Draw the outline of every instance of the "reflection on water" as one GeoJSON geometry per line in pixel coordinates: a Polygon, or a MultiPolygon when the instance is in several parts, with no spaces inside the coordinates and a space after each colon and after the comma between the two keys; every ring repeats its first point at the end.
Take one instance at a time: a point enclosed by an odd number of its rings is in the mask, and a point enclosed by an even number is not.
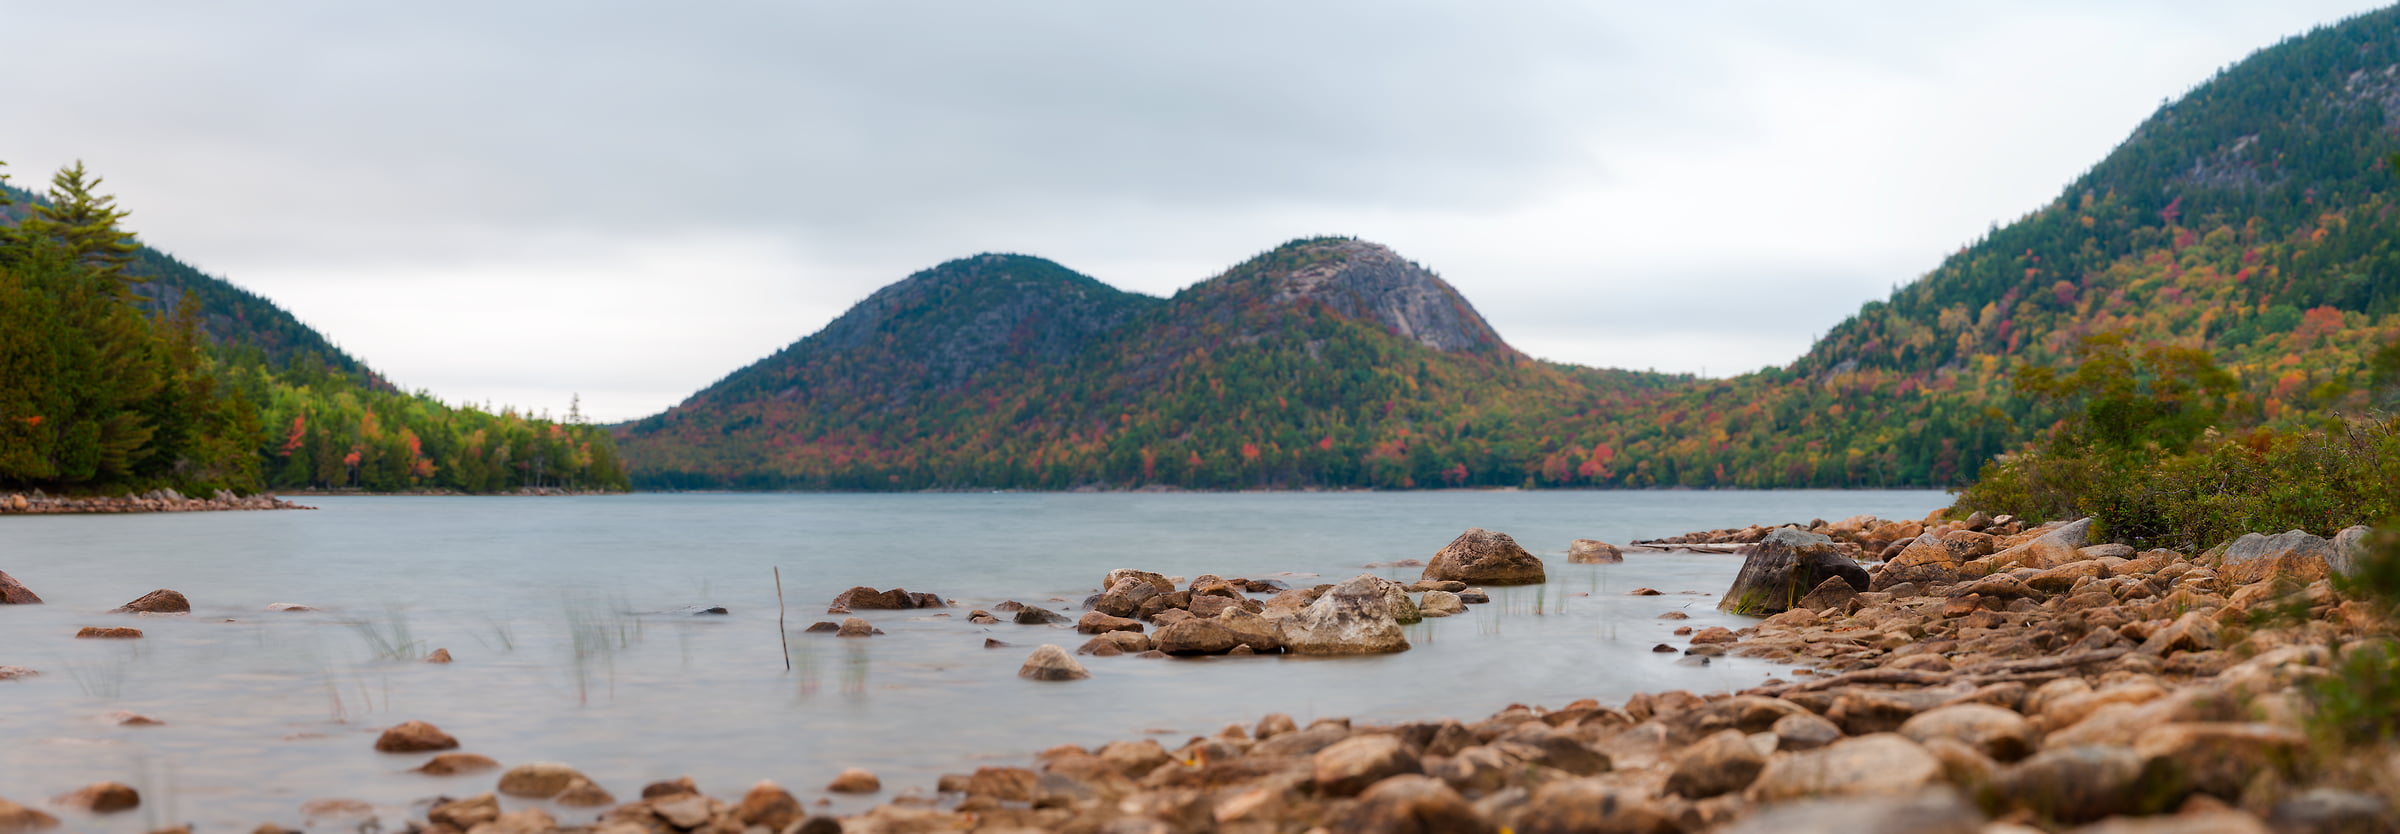
{"type": "MultiPolygon", "coordinates": [[[[1632,553],[1619,565],[1566,565],[1565,544],[1581,536],[1618,542],[1697,529],[1868,513],[1915,518],[1947,501],[1937,492],[1464,493],[1179,495],[653,495],[583,498],[319,498],[320,511],[0,519],[0,564],[51,604],[0,607],[0,665],[33,666],[42,677],[0,683],[0,797],[31,803],[97,780],[122,780],[144,791],[144,809],[103,820],[68,818],[74,830],[139,831],[181,821],[218,829],[300,823],[304,801],[358,799],[397,813],[432,795],[487,791],[494,774],[438,778],[405,772],[427,758],[373,753],[374,733],[406,719],[430,721],[501,762],[568,761],[624,799],[650,781],[692,775],[707,792],[730,796],[767,777],[808,797],[845,766],[877,771],[891,793],[929,790],[937,774],[1014,761],[1059,743],[1093,744],[1160,730],[1168,743],[1272,712],[1382,720],[1483,715],[1515,702],[1552,705],[1663,688],[1719,690],[1750,685],[1781,670],[1737,659],[1689,667],[1648,651],[1678,625],[1741,624],[1712,606],[1738,566],[1733,557],[1632,553]],[[1016,679],[1023,658],[1041,644],[1080,645],[1071,627],[966,624],[965,611],[1013,599],[1073,614],[1109,568],[1138,567],[1174,575],[1277,576],[1294,585],[1352,577],[1367,563],[1426,557],[1469,525],[1506,531],[1550,563],[1548,585],[1489,589],[1492,602],[1407,628],[1413,651],[1370,658],[1081,659],[1094,677],[1062,685],[1016,679]],[[803,632],[836,593],[855,584],[936,592],[961,604],[946,611],[858,612],[887,634],[862,639],[803,632]],[[160,586],[186,592],[196,608],[190,617],[133,617],[100,613],[160,586]],[[148,636],[129,641],[71,639],[80,625],[136,625],[148,636]],[[780,569],[789,622],[778,630],[775,570],[780,569]],[[156,717],[162,726],[120,726],[118,712],[156,717]],[[693,605],[725,605],[724,617],[677,612],[693,605]],[[433,648],[448,648],[454,664],[420,662],[433,648]],[[323,610],[268,613],[280,601],[323,610]]],[[[1418,568],[1365,571],[1412,581],[1418,568]]],[[[594,812],[553,809],[566,822],[594,812]]]]}

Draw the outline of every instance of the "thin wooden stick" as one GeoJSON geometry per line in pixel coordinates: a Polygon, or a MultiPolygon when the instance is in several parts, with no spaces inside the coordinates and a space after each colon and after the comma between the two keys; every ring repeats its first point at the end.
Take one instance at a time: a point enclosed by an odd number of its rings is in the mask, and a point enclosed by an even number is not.
{"type": "Polygon", "coordinates": [[[778,626],[787,673],[792,667],[788,641],[788,632],[785,622],[785,611],[784,596],[780,581],[780,569],[778,565],[774,569],[775,584],[778,597],[778,626]]]}

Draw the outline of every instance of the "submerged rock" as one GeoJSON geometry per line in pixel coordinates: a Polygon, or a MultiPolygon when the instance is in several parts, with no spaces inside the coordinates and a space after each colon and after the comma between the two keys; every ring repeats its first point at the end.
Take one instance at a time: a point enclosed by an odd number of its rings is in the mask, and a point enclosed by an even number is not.
{"type": "Polygon", "coordinates": [[[500,766],[498,762],[487,756],[470,753],[440,753],[414,770],[419,773],[435,776],[447,776],[496,769],[500,766]]]}
{"type": "Polygon", "coordinates": [[[159,589],[144,595],[112,611],[111,613],[189,613],[191,609],[187,598],[179,592],[167,589],[159,589]]]}
{"type": "Polygon", "coordinates": [[[42,604],[43,600],[31,590],[5,572],[0,570],[0,604],[42,604]]]}
{"type": "Polygon", "coordinates": [[[517,766],[504,773],[499,780],[497,790],[503,794],[524,798],[547,799],[558,795],[579,780],[588,781],[587,777],[571,766],[555,762],[537,762],[517,766]]]}
{"type": "Polygon", "coordinates": [[[1621,549],[1612,544],[1592,539],[1576,539],[1571,543],[1568,553],[1568,561],[1572,564],[1604,564],[1621,563],[1623,559],[1621,549]]]}
{"type": "Polygon", "coordinates": [[[1474,584],[1497,585],[1536,584],[1545,582],[1546,576],[1542,562],[1523,548],[1508,535],[1480,528],[1470,528],[1440,550],[1426,565],[1421,578],[1431,580],[1451,580],[1474,584]]]}
{"type": "Polygon", "coordinates": [[[1084,679],[1090,676],[1087,670],[1078,663],[1062,648],[1056,645],[1045,644],[1034,651],[1020,668],[1018,675],[1027,679],[1043,681],[1064,681],[1084,679]]]}
{"type": "Polygon", "coordinates": [[[386,729],[379,737],[375,745],[377,751],[389,753],[429,752],[454,749],[459,746],[458,740],[430,723],[412,720],[386,729]]]}
{"type": "Polygon", "coordinates": [[[143,637],[144,633],[139,629],[124,627],[87,627],[81,628],[75,636],[79,639],[137,639],[143,637]]]}
{"type": "Polygon", "coordinates": [[[874,773],[858,768],[850,768],[842,771],[825,789],[830,792],[841,793],[873,793],[881,790],[880,780],[874,773]]]}
{"type": "Polygon", "coordinates": [[[96,814],[109,814],[133,809],[140,806],[140,796],[136,788],[117,782],[100,782],[54,798],[52,802],[60,806],[96,814]]]}

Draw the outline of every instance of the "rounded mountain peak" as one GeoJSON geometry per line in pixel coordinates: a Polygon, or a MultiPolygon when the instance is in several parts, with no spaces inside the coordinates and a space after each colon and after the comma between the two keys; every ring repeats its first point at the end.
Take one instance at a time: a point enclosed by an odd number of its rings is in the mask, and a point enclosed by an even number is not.
{"type": "Polygon", "coordinates": [[[1263,282],[1257,286],[1277,302],[1287,304],[1315,303],[1350,319],[1373,322],[1400,336],[1442,351],[1508,350],[1505,343],[1460,292],[1437,275],[1380,244],[1349,238],[1317,238],[1293,241],[1250,262],[1263,282]]]}

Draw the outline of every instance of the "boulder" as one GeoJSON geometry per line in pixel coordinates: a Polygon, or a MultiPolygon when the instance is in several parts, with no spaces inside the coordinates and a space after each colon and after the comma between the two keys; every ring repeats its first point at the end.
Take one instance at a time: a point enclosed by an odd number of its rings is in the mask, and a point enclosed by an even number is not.
{"type": "Polygon", "coordinates": [[[447,664],[453,662],[453,658],[446,648],[436,648],[433,652],[429,653],[422,661],[427,663],[440,664],[447,664]]]}
{"type": "Polygon", "coordinates": [[[1725,834],[1798,834],[1802,832],[1840,832],[1844,834],[1976,834],[1980,832],[1998,832],[2003,829],[1984,827],[1985,815],[1953,789],[1939,788],[1909,795],[1883,797],[1806,800],[1771,806],[1723,830],[1725,834]]]}
{"type": "MultiPolygon", "coordinates": [[[[1421,621],[1422,615],[1416,603],[1410,598],[1406,585],[1391,580],[1375,577],[1381,589],[1384,610],[1390,617],[1402,624],[1409,624],[1421,621]]],[[[1195,614],[1202,613],[1195,607],[1195,614]]],[[[1213,616],[1212,612],[1203,616],[1213,616]]]]}
{"type": "Polygon", "coordinates": [[[188,600],[179,592],[167,589],[159,589],[144,595],[112,611],[111,613],[156,613],[160,614],[189,613],[191,609],[188,600]]]}
{"type": "Polygon", "coordinates": [[[1416,606],[1421,618],[1437,618],[1451,616],[1465,612],[1465,605],[1455,593],[1436,590],[1425,591],[1416,606]]]}
{"type": "Polygon", "coordinates": [[[1833,544],[1830,537],[1782,527],[1755,544],[1746,545],[1737,552],[1745,556],[1744,565],[1719,604],[1719,609],[1732,613],[1764,616],[1789,610],[1828,578],[1841,577],[1856,590],[1866,590],[1869,581],[1865,570],[1833,544]]]}
{"type": "Polygon", "coordinates": [[[1766,764],[1766,759],[1751,742],[1747,734],[1737,729],[1725,729],[1702,739],[1678,754],[1664,790],[1692,799],[1703,799],[1745,789],[1754,781],[1766,764]]]}
{"type": "Polygon", "coordinates": [[[2268,814],[2267,821],[2272,830],[2280,832],[2305,832],[2309,834],[2340,834],[2344,832],[2388,832],[2392,830],[2393,810],[2389,802],[2376,795],[2329,787],[2316,787],[2277,803],[2268,814]]]}
{"type": "Polygon", "coordinates": [[[1747,792],[1750,800],[1763,802],[1802,798],[1895,795],[1910,794],[1938,781],[1943,773],[1939,759],[1919,745],[1898,734],[1880,733],[1842,740],[1820,749],[1771,758],[1747,792]]]}
{"type": "Polygon", "coordinates": [[[1341,797],[1356,795],[1375,783],[1388,777],[1421,771],[1420,760],[1394,735],[1374,734],[1354,736],[1320,750],[1312,756],[1311,767],[1316,789],[1323,795],[1341,797]]]}
{"type": "Polygon", "coordinates": [[[1086,634],[1097,634],[1115,631],[1124,631],[1141,632],[1145,627],[1137,620],[1108,614],[1098,610],[1094,610],[1086,613],[1078,622],[1077,631],[1086,634]]]}
{"type": "Polygon", "coordinates": [[[831,606],[853,610],[900,610],[913,608],[914,604],[906,591],[900,587],[883,592],[867,586],[857,586],[840,593],[832,601],[831,606]]]}
{"type": "Polygon", "coordinates": [[[1155,584],[1139,576],[1128,576],[1115,581],[1093,600],[1093,609],[1111,616],[1131,618],[1139,616],[1143,603],[1160,594],[1172,592],[1172,586],[1162,578],[1155,584]],[[1167,584],[1165,591],[1160,589],[1159,584],[1167,584]]]}
{"type": "Polygon", "coordinates": [[[1607,783],[1598,778],[1577,778],[1550,782],[1533,791],[1518,815],[1513,830],[1521,834],[1665,834],[1684,830],[1674,818],[1655,801],[1635,788],[1607,783]]]}
{"type": "Polygon", "coordinates": [[[427,818],[429,822],[461,831],[469,830],[494,820],[500,816],[500,808],[496,795],[492,793],[485,793],[471,798],[437,803],[427,811],[427,818]]]}
{"type": "Polygon", "coordinates": [[[773,781],[760,781],[750,788],[735,810],[735,817],[745,826],[760,826],[772,831],[780,831],[806,815],[796,797],[773,781]]]}
{"type": "Polygon", "coordinates": [[[2307,741],[2298,731],[2272,724],[2231,722],[2180,722],[2156,726],[2142,732],[2134,744],[2134,750],[2144,761],[2146,783],[2166,782],[2186,790],[2210,794],[2231,801],[2241,800],[2245,786],[2263,771],[2287,770],[2307,741]]]}
{"type": "Polygon", "coordinates": [[[1441,780],[1422,775],[1404,774],[1379,781],[1359,795],[1356,802],[1338,808],[1325,826],[1333,834],[1487,834],[1497,830],[1466,799],[1441,780]]]}
{"type": "Polygon", "coordinates": [[[1246,647],[1257,653],[1275,653],[1284,650],[1278,623],[1261,615],[1234,607],[1219,614],[1215,620],[1229,632],[1239,647],[1246,647]]]}
{"type": "Polygon", "coordinates": [[[124,627],[87,627],[80,628],[75,637],[79,639],[137,639],[144,636],[144,632],[139,629],[124,627]]]}
{"type": "Polygon", "coordinates": [[[1021,625],[1045,625],[1070,622],[1065,616],[1037,606],[1025,605],[1016,610],[1014,617],[1014,622],[1021,625]]]}
{"type": "Polygon", "coordinates": [[[1281,642],[1286,650],[1298,654],[1366,654],[1405,651],[1409,645],[1398,621],[1389,614],[1382,579],[1362,574],[1333,587],[1293,616],[1279,621],[1281,642]]]}
{"type": "Polygon", "coordinates": [[[1172,655],[1199,655],[1224,654],[1241,643],[1222,621],[1211,618],[1194,618],[1174,623],[1158,630],[1153,637],[1154,648],[1172,655]]]}
{"type": "Polygon", "coordinates": [[[2113,815],[2159,809],[2146,807],[2154,797],[2152,792],[2137,790],[2142,781],[2143,761],[2133,750],[2112,746],[2069,746],[2047,749],[2002,771],[1997,787],[1999,792],[2038,814],[2062,822],[2087,822],[2113,815]]]}
{"type": "Polygon", "coordinates": [[[405,753],[428,752],[455,749],[460,745],[457,740],[430,723],[412,720],[386,729],[379,737],[375,745],[376,751],[388,753],[405,753]]]}
{"type": "Polygon", "coordinates": [[[1881,590],[1905,582],[1924,584],[1953,582],[1957,580],[1965,563],[1981,555],[1972,553],[1979,543],[1985,554],[1989,552],[1989,538],[1974,539],[1962,536],[1955,543],[1937,532],[1917,536],[1897,555],[1889,559],[1874,573],[1870,586],[1859,590],[1881,590]]]}
{"type": "Polygon", "coordinates": [[[2024,579],[2024,583],[2030,588],[2050,594],[2064,594],[2074,588],[2077,583],[2085,579],[2107,579],[2111,571],[2105,562],[2094,559],[2066,563],[2057,567],[2046,569],[2024,579]]]}
{"type": "Polygon", "coordinates": [[[1111,570],[1100,585],[1104,588],[1114,588],[1122,581],[1131,579],[1142,583],[1161,593],[1175,591],[1176,587],[1174,581],[1159,573],[1134,569],[1122,568],[1111,570]]]}
{"type": "Polygon", "coordinates": [[[3,571],[0,571],[0,604],[40,604],[44,601],[31,590],[3,571]]]}
{"type": "Polygon", "coordinates": [[[558,762],[536,762],[510,768],[499,779],[497,790],[506,795],[526,798],[545,799],[557,796],[578,780],[589,780],[573,767],[558,762]]]}
{"type": "Polygon", "coordinates": [[[1020,669],[1018,675],[1024,678],[1041,681],[1064,681],[1089,678],[1089,673],[1062,648],[1055,645],[1045,644],[1030,655],[1020,669]]]}
{"type": "Polygon", "coordinates": [[[1856,599],[1859,591],[1843,576],[1830,576],[1801,598],[1795,608],[1813,611],[1844,608],[1852,601],[1856,599]]]}
{"type": "Polygon", "coordinates": [[[849,617],[843,620],[836,630],[836,637],[868,637],[878,633],[869,623],[861,618],[849,617]]]}
{"type": "Polygon", "coordinates": [[[1607,564],[1620,563],[1624,560],[1620,548],[1612,544],[1592,539],[1576,539],[1571,544],[1568,551],[1568,562],[1572,564],[1607,564]]]}
{"type": "Polygon", "coordinates": [[[820,621],[810,625],[804,629],[804,633],[838,633],[841,627],[839,623],[828,621],[820,621]]]}
{"type": "Polygon", "coordinates": [[[1981,703],[1961,703],[1937,708],[1911,717],[1899,726],[1900,734],[1924,745],[1940,737],[1961,742],[1984,756],[2000,762],[2016,761],[2030,753],[2035,743],[2035,731],[2030,722],[2014,711],[1981,703]]]}
{"type": "Polygon", "coordinates": [[[1546,578],[1542,562],[1520,546],[1508,535],[1479,528],[1470,528],[1440,550],[1426,565],[1421,578],[1431,580],[1448,580],[1487,585],[1541,584],[1546,578]]]}
{"type": "Polygon", "coordinates": [[[1801,712],[1782,716],[1771,725],[1770,730],[1776,737],[1778,750],[1795,751],[1814,750],[1831,744],[1843,738],[1843,733],[1838,725],[1813,713],[1801,712]]]}
{"type": "Polygon", "coordinates": [[[2335,572],[2337,563],[2346,571],[2350,559],[2331,541],[2296,529],[2271,536],[2255,533],[2246,534],[2224,545],[2217,559],[2219,573],[2236,585],[2246,585],[2280,575],[2304,583],[2322,579],[2335,572]]]}

